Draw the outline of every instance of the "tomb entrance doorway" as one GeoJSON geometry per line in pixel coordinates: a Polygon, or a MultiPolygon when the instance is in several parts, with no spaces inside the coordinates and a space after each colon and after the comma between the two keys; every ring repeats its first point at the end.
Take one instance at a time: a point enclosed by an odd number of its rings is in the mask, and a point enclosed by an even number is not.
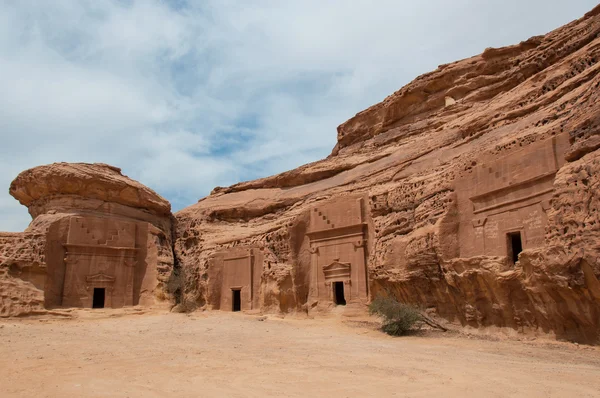
{"type": "Polygon", "coordinates": [[[346,302],[344,292],[344,282],[338,281],[332,283],[333,287],[333,293],[334,303],[337,305],[346,305],[346,302]]]}
{"type": "Polygon", "coordinates": [[[94,288],[93,293],[93,299],[92,308],[104,308],[105,306],[105,288],[94,288]]]}
{"type": "Polygon", "coordinates": [[[513,264],[517,262],[519,255],[523,250],[521,234],[518,230],[517,232],[512,232],[507,234],[508,257],[512,260],[513,264]]]}
{"type": "Polygon", "coordinates": [[[232,311],[235,312],[240,312],[241,310],[241,289],[232,289],[232,311]]]}

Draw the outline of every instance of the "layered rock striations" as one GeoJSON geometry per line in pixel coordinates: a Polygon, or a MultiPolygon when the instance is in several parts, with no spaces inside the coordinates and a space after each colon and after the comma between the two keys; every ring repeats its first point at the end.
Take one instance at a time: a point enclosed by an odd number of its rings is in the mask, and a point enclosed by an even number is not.
{"type": "Polygon", "coordinates": [[[483,54],[440,67],[435,71],[421,76],[380,103],[356,115],[338,128],[338,143],[328,158],[276,176],[216,189],[208,197],[177,213],[175,254],[183,272],[182,299],[187,306],[226,310],[255,310],[285,312],[325,310],[337,304],[362,305],[378,294],[392,294],[403,301],[421,305],[449,320],[474,327],[497,326],[523,330],[538,330],[576,341],[596,342],[600,328],[600,221],[598,217],[600,150],[600,6],[584,17],[543,36],[534,37],[514,46],[485,50],[483,54]]]}
{"type": "Polygon", "coordinates": [[[580,19],[543,36],[534,37],[514,46],[486,50],[481,55],[438,67],[338,127],[338,143],[328,158],[275,176],[214,189],[211,195],[172,216],[169,203],[151,190],[121,174],[120,169],[102,164],[54,164],[23,171],[10,186],[10,193],[30,210],[33,220],[24,233],[0,233],[0,317],[32,314],[56,307],[115,307],[180,303],[185,308],[275,312],[318,312],[342,305],[349,314],[378,295],[392,295],[461,325],[475,327],[493,326],[555,334],[559,338],[595,344],[600,337],[600,113],[600,5],[580,19]]]}
{"type": "Polygon", "coordinates": [[[46,309],[60,307],[119,307],[131,305],[172,305],[176,288],[174,261],[172,249],[172,217],[169,203],[153,191],[121,174],[120,169],[103,164],[79,164],[57,163],[24,171],[11,184],[9,193],[28,208],[33,220],[24,233],[0,233],[0,316],[15,316],[42,312],[46,309]]]}

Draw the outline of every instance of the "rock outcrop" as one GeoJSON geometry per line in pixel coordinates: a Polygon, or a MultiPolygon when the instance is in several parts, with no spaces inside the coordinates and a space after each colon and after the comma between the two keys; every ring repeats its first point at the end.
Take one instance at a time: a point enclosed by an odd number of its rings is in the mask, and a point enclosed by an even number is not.
{"type": "Polygon", "coordinates": [[[172,216],[169,203],[151,190],[121,174],[118,168],[102,164],[54,164],[25,171],[11,184],[10,193],[28,208],[34,220],[24,233],[0,233],[0,317],[43,312],[45,308],[173,304],[179,300],[179,309],[253,310],[267,312],[318,312],[343,304],[349,314],[378,295],[392,295],[402,301],[416,304],[450,321],[475,328],[493,326],[544,332],[573,341],[596,343],[600,338],[600,5],[580,19],[543,36],[537,36],[510,47],[485,50],[483,54],[437,68],[339,126],[337,144],[329,158],[274,176],[214,189],[211,195],[172,216]]]}
{"type": "Polygon", "coordinates": [[[0,233],[0,316],[17,316],[25,314],[34,314],[44,312],[44,288],[45,276],[44,235],[33,231],[24,233],[0,233]]]}
{"type": "Polygon", "coordinates": [[[122,205],[141,210],[152,215],[169,217],[171,213],[171,208],[168,202],[153,191],[136,181],[122,175],[119,168],[105,164],[60,163],[47,166],[41,166],[22,172],[11,184],[9,193],[23,205],[27,206],[33,218],[50,210],[73,207],[73,202],[83,199],[87,203],[91,200],[122,205]]]}
{"type": "Polygon", "coordinates": [[[25,170],[11,184],[10,193],[28,208],[33,220],[24,233],[0,233],[0,316],[17,316],[43,312],[45,309],[59,307],[90,307],[94,306],[119,307],[129,305],[173,305],[177,286],[172,248],[172,217],[169,203],[153,191],[121,174],[120,169],[103,164],[76,164],[59,163],[25,170]]]}
{"type": "Polygon", "coordinates": [[[278,175],[214,190],[211,195],[177,213],[175,253],[183,274],[182,299],[186,306],[230,310],[237,308],[267,311],[319,311],[343,302],[362,305],[377,294],[392,294],[403,301],[421,305],[449,320],[474,327],[497,326],[523,330],[538,330],[576,341],[597,342],[600,328],[599,184],[600,132],[600,5],[582,18],[543,36],[534,37],[514,46],[486,50],[480,55],[443,66],[418,78],[383,101],[356,115],[338,128],[338,142],[329,158],[278,175]]]}

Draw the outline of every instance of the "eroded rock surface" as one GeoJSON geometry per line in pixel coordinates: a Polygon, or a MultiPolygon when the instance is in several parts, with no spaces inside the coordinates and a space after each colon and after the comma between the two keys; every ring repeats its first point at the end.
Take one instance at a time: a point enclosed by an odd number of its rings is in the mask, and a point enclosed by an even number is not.
{"type": "Polygon", "coordinates": [[[393,294],[401,300],[425,306],[428,310],[455,322],[476,327],[497,326],[550,332],[561,338],[590,342],[597,342],[600,325],[599,283],[600,271],[598,220],[600,139],[600,6],[582,18],[543,36],[537,36],[510,47],[486,50],[483,54],[447,65],[421,76],[380,103],[356,115],[338,128],[338,142],[330,157],[283,174],[214,190],[210,196],[177,213],[175,252],[183,273],[182,299],[187,306],[231,310],[239,303],[242,309],[283,312],[324,310],[345,300],[349,306],[364,304],[377,294],[393,294]]]}
{"type": "Polygon", "coordinates": [[[71,202],[81,198],[118,204],[144,210],[149,213],[160,216],[169,216],[171,212],[170,203],[147,187],[123,175],[119,168],[105,164],[67,163],[56,163],[49,165],[37,167],[22,172],[11,184],[9,193],[23,205],[27,206],[33,218],[52,209],[68,208],[74,206],[71,202]]]}
{"type": "Polygon", "coordinates": [[[0,316],[15,316],[41,312],[45,309],[59,307],[119,307],[133,305],[172,305],[177,284],[175,280],[174,259],[172,249],[172,219],[169,203],[153,191],[121,174],[120,169],[103,164],[77,164],[57,163],[24,171],[11,184],[10,193],[28,208],[33,220],[24,233],[0,234],[0,316]]]}
{"type": "Polygon", "coordinates": [[[45,276],[44,235],[32,231],[24,233],[0,233],[0,316],[16,316],[25,314],[44,312],[44,297],[43,293],[45,276]]]}

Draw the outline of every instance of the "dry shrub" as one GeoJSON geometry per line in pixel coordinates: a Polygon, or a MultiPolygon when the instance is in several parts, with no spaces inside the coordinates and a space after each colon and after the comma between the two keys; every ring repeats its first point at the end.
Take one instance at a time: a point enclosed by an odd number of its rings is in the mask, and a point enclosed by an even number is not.
{"type": "Polygon", "coordinates": [[[405,335],[411,331],[421,328],[423,322],[421,314],[418,308],[412,305],[401,303],[392,297],[385,297],[379,296],[369,304],[369,313],[377,315],[383,319],[382,330],[390,335],[397,336],[405,335]]]}

